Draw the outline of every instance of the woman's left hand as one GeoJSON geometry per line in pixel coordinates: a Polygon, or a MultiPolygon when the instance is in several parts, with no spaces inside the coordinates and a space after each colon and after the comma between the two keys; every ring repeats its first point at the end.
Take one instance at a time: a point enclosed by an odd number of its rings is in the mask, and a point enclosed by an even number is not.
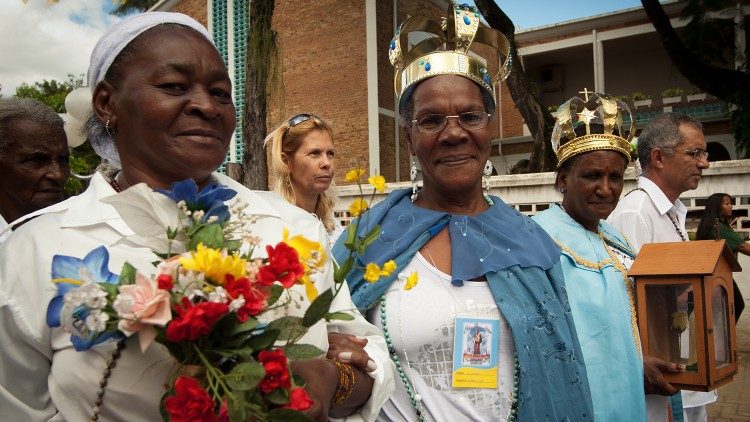
{"type": "Polygon", "coordinates": [[[367,339],[357,337],[352,335],[330,332],[328,334],[329,348],[326,358],[333,359],[343,363],[347,363],[364,372],[371,372],[378,368],[377,366],[364,349],[368,341],[367,339]]]}
{"type": "Polygon", "coordinates": [[[313,401],[313,405],[302,413],[312,418],[316,421],[321,422],[327,421],[330,409],[330,404],[336,391],[338,384],[338,368],[334,363],[326,359],[307,359],[305,360],[299,360],[291,363],[292,372],[305,380],[305,389],[310,397],[313,401]]]}

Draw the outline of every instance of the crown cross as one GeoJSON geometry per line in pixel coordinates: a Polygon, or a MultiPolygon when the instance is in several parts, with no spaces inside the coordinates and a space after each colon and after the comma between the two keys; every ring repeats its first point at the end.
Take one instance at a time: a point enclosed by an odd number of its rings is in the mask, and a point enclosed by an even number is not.
{"type": "Polygon", "coordinates": [[[587,104],[589,100],[589,94],[593,94],[595,92],[591,91],[588,91],[586,87],[582,90],[584,91],[579,91],[578,93],[584,94],[585,98],[584,99],[587,104]]]}

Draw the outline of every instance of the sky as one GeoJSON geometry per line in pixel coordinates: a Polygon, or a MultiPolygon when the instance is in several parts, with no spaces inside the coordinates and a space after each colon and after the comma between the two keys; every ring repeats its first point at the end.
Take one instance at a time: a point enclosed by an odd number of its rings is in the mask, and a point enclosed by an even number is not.
{"type": "MultiPolygon", "coordinates": [[[[0,95],[10,96],[23,81],[31,84],[47,79],[66,80],[69,73],[79,76],[86,73],[90,54],[97,40],[106,29],[120,19],[109,14],[112,7],[112,0],[60,0],[57,4],[44,0],[0,0],[0,95]]],[[[514,22],[518,29],[526,29],[633,7],[641,5],[639,0],[497,0],[499,5],[514,22]]]]}

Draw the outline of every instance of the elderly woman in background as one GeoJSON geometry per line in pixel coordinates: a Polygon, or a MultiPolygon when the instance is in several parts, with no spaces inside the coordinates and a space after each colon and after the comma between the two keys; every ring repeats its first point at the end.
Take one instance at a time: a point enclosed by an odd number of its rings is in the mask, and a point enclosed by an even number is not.
{"type": "Polygon", "coordinates": [[[591,389],[595,420],[608,421],[646,421],[646,413],[642,362],[636,318],[633,285],[626,272],[635,255],[624,236],[604,221],[616,205],[623,189],[624,173],[630,160],[629,139],[636,132],[633,126],[627,130],[629,137],[625,140],[624,127],[613,124],[627,116],[632,123],[633,117],[625,104],[603,94],[586,95],[586,100],[574,97],[559,108],[552,142],[558,158],[555,187],[563,196],[562,204],[551,207],[533,217],[550,235],[562,249],[561,259],[570,306],[578,335],[591,389]]]}
{"type": "Polygon", "coordinates": [[[297,114],[270,133],[267,137],[265,143],[271,150],[272,168],[274,183],[274,191],[291,203],[314,215],[321,221],[332,238],[337,237],[344,228],[334,220],[333,209],[336,198],[336,187],[333,179],[335,170],[334,157],[333,133],[330,124],[321,118],[311,114],[297,114]]]}
{"type": "MultiPolygon", "coordinates": [[[[455,19],[444,34],[439,23],[419,16],[406,20],[390,47],[391,60],[396,66],[396,90],[409,149],[423,170],[423,188],[396,190],[358,219],[358,236],[363,236],[379,224],[380,234],[363,254],[356,254],[356,264],[347,277],[356,305],[383,329],[398,378],[396,392],[381,410],[381,420],[523,420],[593,420],[593,414],[586,372],[568,304],[560,264],[560,250],[538,225],[498,199],[482,194],[482,177],[490,152],[489,119],[495,109],[493,86],[507,75],[508,61],[493,78],[482,64],[458,46],[468,47],[475,34],[455,29],[465,25],[477,32],[477,39],[502,48],[507,59],[507,40],[497,31],[479,26],[478,12],[471,6],[450,4],[449,19],[455,19]],[[438,37],[424,41],[438,48],[446,39],[456,42],[445,50],[414,48],[421,52],[402,51],[412,30],[433,31],[438,37]],[[371,284],[372,265],[394,265],[398,268],[392,275],[371,284]]],[[[343,235],[333,248],[339,263],[349,255],[343,235]]]]}
{"type": "Polygon", "coordinates": [[[4,230],[8,224],[25,215],[61,201],[64,199],[63,187],[70,173],[68,146],[62,118],[50,107],[34,99],[26,98],[0,98],[0,244],[9,235],[9,229],[4,230]]]}
{"type": "MultiPolygon", "coordinates": [[[[735,255],[739,253],[750,256],[750,243],[746,241],[730,225],[732,218],[732,197],[725,193],[714,193],[708,197],[704,210],[703,215],[697,229],[696,236],[696,240],[724,239],[726,244],[735,255]]],[[[733,282],[735,311],[735,319],[739,320],[740,315],[744,309],[745,305],[743,297],[736,283],[737,282],[733,282]]]]}
{"type": "MultiPolygon", "coordinates": [[[[285,227],[316,242],[325,241],[325,232],[319,221],[273,194],[251,191],[215,171],[226,155],[235,125],[235,111],[227,69],[204,27],[191,18],[177,13],[147,12],[126,19],[106,32],[93,50],[89,72],[89,85],[93,91],[93,114],[88,123],[89,135],[98,153],[121,169],[111,180],[97,173],[84,193],[19,228],[0,249],[0,324],[9,340],[0,343],[0,409],[5,420],[86,420],[100,415],[106,419],[133,420],[160,420],[159,401],[175,363],[165,348],[156,343],[142,353],[130,337],[121,353],[114,342],[107,342],[78,353],[62,328],[48,328],[43,311],[54,294],[49,282],[52,257],[56,254],[79,256],[103,244],[110,252],[109,268],[118,269],[126,261],[149,274],[157,257],[149,250],[133,244],[138,238],[113,207],[101,201],[131,185],[145,183],[152,188],[165,188],[174,182],[192,178],[200,187],[217,182],[229,186],[249,205],[247,212],[258,217],[250,229],[264,243],[257,249],[280,241],[285,227]]],[[[294,363],[293,370],[306,381],[306,389],[315,402],[309,413],[320,421],[330,416],[346,416],[354,413],[371,420],[392,389],[392,376],[387,369],[387,351],[378,331],[359,316],[337,324],[318,321],[307,333],[306,341],[324,350],[328,349],[327,332],[336,331],[367,337],[366,350],[346,357],[366,367],[368,356],[382,363],[381,368],[368,373],[358,373],[345,390],[339,391],[341,365],[325,359],[302,360],[294,363]],[[336,392],[341,393],[335,405],[330,404],[336,392]]],[[[313,281],[320,292],[332,286],[332,268],[328,264],[313,281]]],[[[354,307],[346,291],[335,298],[331,310],[345,311],[354,307]]],[[[288,310],[290,315],[303,315],[306,308],[288,310]]]]}

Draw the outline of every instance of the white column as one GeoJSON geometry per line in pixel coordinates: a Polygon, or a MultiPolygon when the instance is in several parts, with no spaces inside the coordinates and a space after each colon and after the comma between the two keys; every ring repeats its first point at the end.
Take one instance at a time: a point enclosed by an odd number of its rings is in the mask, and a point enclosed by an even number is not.
{"type": "Polygon", "coordinates": [[[366,36],[367,96],[368,133],[369,169],[369,174],[374,175],[380,171],[379,152],[379,122],[378,99],[377,49],[377,42],[376,37],[377,33],[376,18],[376,0],[365,0],[366,36]]]}
{"type": "Polygon", "coordinates": [[[605,92],[604,69],[604,58],[602,41],[600,40],[596,28],[592,32],[593,63],[594,73],[594,91],[599,92],[605,92]]]}

